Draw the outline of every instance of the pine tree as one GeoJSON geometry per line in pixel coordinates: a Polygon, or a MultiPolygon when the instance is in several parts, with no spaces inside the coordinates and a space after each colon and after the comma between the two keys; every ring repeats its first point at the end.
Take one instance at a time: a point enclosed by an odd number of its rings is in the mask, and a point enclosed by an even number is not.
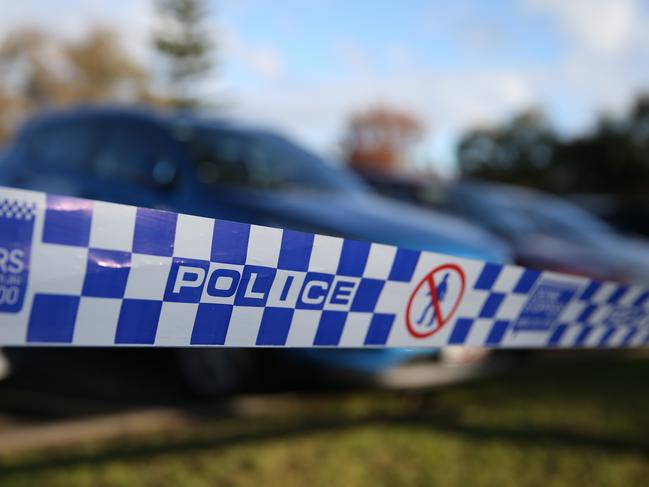
{"type": "Polygon", "coordinates": [[[204,24],[204,20],[207,16],[207,7],[204,0],[157,0],[157,6],[160,17],[160,25],[154,35],[154,42],[156,49],[164,60],[166,71],[166,79],[170,104],[177,108],[193,108],[200,104],[200,100],[194,96],[196,83],[211,71],[214,63],[213,56],[215,46],[211,37],[204,24]]]}

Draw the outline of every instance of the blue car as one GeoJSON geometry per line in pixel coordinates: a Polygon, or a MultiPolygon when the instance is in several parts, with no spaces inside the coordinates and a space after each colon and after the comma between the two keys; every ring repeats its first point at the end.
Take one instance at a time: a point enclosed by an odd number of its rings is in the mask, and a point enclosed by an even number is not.
{"type": "MultiPolygon", "coordinates": [[[[170,209],[185,213],[365,240],[498,262],[509,259],[509,251],[499,240],[476,228],[451,217],[420,210],[379,197],[347,170],[332,165],[280,135],[222,120],[205,119],[185,114],[164,114],[137,108],[83,107],[40,115],[26,124],[6,151],[1,165],[0,184],[23,188],[153,208],[170,209]]],[[[209,393],[222,393],[236,388],[250,368],[252,352],[244,350],[218,349],[179,350],[181,368],[196,388],[209,393]]],[[[379,375],[402,363],[424,356],[438,356],[437,350],[341,350],[287,350],[292,358],[331,368],[368,375],[379,375]]]]}

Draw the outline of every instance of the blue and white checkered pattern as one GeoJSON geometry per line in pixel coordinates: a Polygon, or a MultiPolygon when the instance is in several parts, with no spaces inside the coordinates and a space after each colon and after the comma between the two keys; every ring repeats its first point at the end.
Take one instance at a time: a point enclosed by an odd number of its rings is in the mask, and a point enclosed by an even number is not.
{"type": "Polygon", "coordinates": [[[36,207],[35,203],[29,202],[8,198],[0,198],[0,218],[14,219],[19,220],[32,220],[36,212],[36,207]]]}
{"type": "Polygon", "coordinates": [[[385,246],[304,233],[78,199],[48,196],[39,254],[50,263],[53,275],[60,274],[66,278],[43,281],[36,286],[27,329],[27,343],[122,344],[126,345],[333,346],[385,345],[395,318],[395,314],[374,312],[385,281],[406,282],[412,275],[419,253],[385,246]],[[209,295],[202,289],[187,289],[174,295],[168,288],[181,265],[189,265],[240,283],[232,296],[225,288],[222,297],[209,295]],[[302,285],[316,278],[337,290],[337,299],[312,304],[298,299],[302,285]],[[253,274],[257,277],[250,291],[264,297],[251,298],[244,295],[253,274]]]}
{"type": "Polygon", "coordinates": [[[583,278],[483,262],[377,244],[113,204],[0,188],[0,201],[24,201],[21,205],[7,204],[6,211],[36,214],[29,287],[23,308],[19,313],[0,314],[0,343],[96,345],[350,347],[432,347],[448,345],[473,345],[493,347],[637,346],[647,343],[649,336],[649,291],[610,283],[596,283],[583,278]],[[433,269],[448,262],[461,267],[466,277],[466,288],[452,317],[436,332],[423,338],[412,335],[405,325],[408,301],[416,286],[433,269]]]}
{"type": "Polygon", "coordinates": [[[592,347],[629,347],[649,344],[649,290],[615,283],[602,283],[577,277],[516,267],[486,263],[479,275],[470,298],[470,309],[458,318],[449,334],[447,345],[467,344],[491,347],[525,347],[544,348],[567,347],[571,348],[592,347]],[[555,300],[538,299],[552,292],[555,300]]]}

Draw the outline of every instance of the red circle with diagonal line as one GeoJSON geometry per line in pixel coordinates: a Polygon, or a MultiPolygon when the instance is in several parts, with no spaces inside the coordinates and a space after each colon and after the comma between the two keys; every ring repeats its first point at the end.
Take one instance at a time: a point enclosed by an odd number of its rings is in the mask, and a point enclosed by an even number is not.
{"type": "Polygon", "coordinates": [[[464,294],[465,286],[465,276],[461,267],[455,264],[449,263],[440,266],[434,269],[425,276],[418,284],[411,295],[408,302],[406,310],[406,322],[409,333],[416,338],[424,338],[432,335],[437,332],[450,320],[457,310],[464,294]],[[434,310],[434,317],[435,325],[432,329],[425,332],[418,331],[412,324],[410,316],[414,298],[423,286],[428,286],[434,310]],[[446,270],[456,273],[459,278],[460,284],[460,289],[456,301],[446,316],[442,316],[441,310],[434,279],[435,274],[446,270]]]}

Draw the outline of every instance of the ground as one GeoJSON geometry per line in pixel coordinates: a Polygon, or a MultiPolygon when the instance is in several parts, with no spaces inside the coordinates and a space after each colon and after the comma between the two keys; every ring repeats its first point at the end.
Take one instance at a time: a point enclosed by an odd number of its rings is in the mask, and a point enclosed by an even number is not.
{"type": "Polygon", "coordinates": [[[192,418],[185,426],[165,433],[57,449],[4,455],[0,459],[0,484],[4,486],[35,485],[87,486],[138,485],[241,485],[266,486],[395,485],[502,486],[648,485],[649,473],[649,354],[633,352],[624,354],[595,354],[579,361],[551,360],[494,378],[422,392],[315,392],[285,395],[258,406],[255,414],[192,418]]]}

